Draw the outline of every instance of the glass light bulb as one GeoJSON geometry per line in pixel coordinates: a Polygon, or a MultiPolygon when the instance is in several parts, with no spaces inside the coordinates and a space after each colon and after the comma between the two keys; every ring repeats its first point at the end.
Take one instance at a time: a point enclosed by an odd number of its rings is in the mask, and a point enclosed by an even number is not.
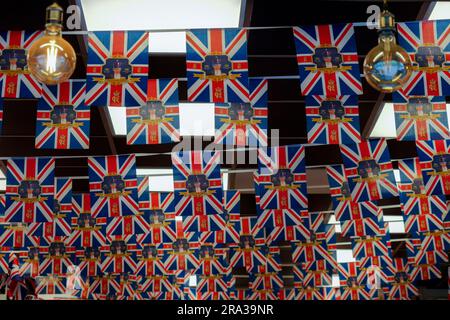
{"type": "Polygon", "coordinates": [[[33,43],[28,52],[28,67],[30,71],[39,81],[48,85],[54,85],[68,80],[75,70],[76,62],[76,54],[69,42],[62,38],[60,29],[48,28],[44,36],[34,42],[33,43]]]}
{"type": "Polygon", "coordinates": [[[411,75],[411,61],[409,56],[405,50],[396,44],[394,32],[384,32],[379,35],[378,45],[368,52],[364,61],[364,74],[366,79],[371,86],[380,91],[389,93],[397,90],[408,80],[411,75]]]}

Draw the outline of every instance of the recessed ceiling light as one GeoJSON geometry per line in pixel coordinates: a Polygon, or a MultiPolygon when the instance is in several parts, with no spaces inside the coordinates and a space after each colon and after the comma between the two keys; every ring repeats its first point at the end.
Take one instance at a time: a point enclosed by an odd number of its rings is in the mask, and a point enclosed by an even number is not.
{"type": "MultiPolygon", "coordinates": [[[[179,0],[93,0],[81,0],[82,7],[88,31],[113,30],[181,30],[199,28],[228,28],[239,27],[242,6],[243,0],[197,0],[193,1],[179,0]]],[[[185,52],[185,32],[165,32],[156,34],[149,34],[149,52],[185,52]]]]}

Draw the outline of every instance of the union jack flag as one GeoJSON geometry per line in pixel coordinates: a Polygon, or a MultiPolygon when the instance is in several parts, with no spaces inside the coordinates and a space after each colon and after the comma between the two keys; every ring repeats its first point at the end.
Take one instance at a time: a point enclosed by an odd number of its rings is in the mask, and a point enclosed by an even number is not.
{"type": "Polygon", "coordinates": [[[51,222],[38,223],[39,227],[36,230],[40,236],[45,238],[64,237],[70,236],[72,231],[71,227],[72,211],[72,178],[55,178],[55,189],[52,220],[51,222]]]}
{"type": "Polygon", "coordinates": [[[239,146],[267,146],[268,113],[267,102],[267,79],[260,80],[252,79],[250,82],[250,95],[248,101],[243,103],[215,104],[215,128],[216,132],[214,144],[223,144],[239,146]]]}
{"type": "Polygon", "coordinates": [[[229,291],[218,291],[216,292],[197,292],[197,300],[231,300],[231,298],[228,292],[229,291]]]}
{"type": "Polygon", "coordinates": [[[357,202],[384,199],[398,196],[398,193],[389,152],[385,139],[374,139],[376,140],[365,141],[358,144],[344,145],[340,145],[340,149],[351,194],[352,199],[357,202]]]}
{"type": "Polygon", "coordinates": [[[176,198],[179,198],[176,205],[175,213],[182,216],[197,215],[218,214],[223,212],[222,197],[222,186],[219,160],[220,156],[219,152],[213,153],[198,151],[187,151],[189,152],[172,153],[172,158],[175,194],[176,198]]]}
{"type": "Polygon", "coordinates": [[[228,283],[230,275],[217,274],[215,275],[201,275],[197,276],[198,281],[197,284],[197,293],[201,293],[222,292],[228,292],[228,283]]]}
{"type": "Polygon", "coordinates": [[[147,221],[148,228],[147,232],[136,235],[138,243],[142,246],[145,244],[157,244],[174,241],[176,240],[176,231],[172,228],[175,221],[175,216],[173,206],[174,194],[170,192],[149,192],[149,200],[143,209],[144,216],[147,221]]]}
{"type": "Polygon", "coordinates": [[[85,103],[89,106],[111,106],[115,107],[124,106],[139,106],[145,104],[147,95],[148,63],[148,33],[140,31],[102,31],[98,32],[90,32],[88,41],[87,86],[85,103]]]}
{"type": "Polygon", "coordinates": [[[90,118],[90,108],[84,104],[85,91],[86,89],[85,81],[70,80],[54,86],[43,86],[42,95],[38,102],[35,148],[40,149],[89,149],[90,118]]]}
{"type": "Polygon", "coordinates": [[[397,140],[401,141],[414,140],[429,140],[450,139],[448,124],[445,97],[410,96],[406,96],[400,92],[394,92],[393,96],[395,120],[397,135],[397,140]]]}
{"type": "Polygon", "coordinates": [[[21,222],[25,223],[42,222],[48,222],[52,221],[53,215],[54,193],[54,174],[55,160],[42,158],[18,158],[14,159],[9,159],[7,165],[6,211],[5,214],[5,222],[21,222]]]}
{"type": "Polygon", "coordinates": [[[96,247],[106,246],[107,240],[105,231],[107,222],[106,218],[92,216],[90,202],[90,193],[84,193],[82,194],[73,194],[72,199],[72,205],[74,216],[72,219],[72,231],[67,241],[68,245],[78,248],[96,247]]]}
{"type": "Polygon", "coordinates": [[[159,144],[176,142],[180,141],[179,122],[178,91],[178,79],[150,79],[148,81],[147,102],[139,106],[130,106],[126,108],[127,120],[127,144],[131,145],[146,144],[159,144]]]}
{"type": "Polygon", "coordinates": [[[141,210],[148,209],[150,204],[149,182],[149,177],[147,176],[137,176],[137,194],[139,203],[139,207],[141,210]]]}
{"type": "Polygon", "coordinates": [[[423,214],[409,215],[406,219],[405,224],[404,222],[405,228],[405,232],[414,234],[421,233],[432,232],[442,230],[444,230],[444,223],[442,219],[442,215],[435,214],[430,212],[430,213],[423,214]]]}
{"type": "Polygon", "coordinates": [[[147,279],[156,280],[161,280],[161,276],[165,275],[168,273],[164,265],[164,261],[162,260],[163,254],[163,250],[156,246],[152,244],[147,244],[141,249],[143,250],[138,250],[137,256],[137,260],[136,275],[140,276],[147,279]]]}
{"type": "Polygon", "coordinates": [[[230,273],[231,269],[229,268],[228,263],[225,258],[225,253],[223,249],[215,249],[213,244],[200,244],[200,247],[196,251],[196,255],[199,261],[199,267],[193,271],[197,274],[210,276],[208,275],[226,274],[230,273]]]}
{"type": "MultiPolygon", "coordinates": [[[[336,251],[331,251],[333,252],[330,252],[325,256],[318,260],[313,261],[309,261],[301,263],[301,269],[307,272],[313,271],[316,272],[331,272],[335,271],[337,267],[337,263],[336,259],[337,255],[336,251]]],[[[297,280],[305,281],[304,280],[304,275],[303,278],[297,280]]]]}
{"type": "Polygon", "coordinates": [[[388,295],[389,300],[409,300],[413,297],[419,295],[419,291],[413,284],[410,280],[409,276],[410,272],[410,267],[406,260],[402,258],[395,258],[394,263],[395,269],[394,282],[393,282],[388,295]]]}
{"type": "Polygon", "coordinates": [[[432,141],[416,141],[417,152],[420,160],[424,184],[426,189],[425,193],[430,194],[437,195],[450,194],[450,140],[434,140],[432,141]]]}
{"type": "Polygon", "coordinates": [[[227,223],[227,216],[223,214],[214,214],[212,215],[203,215],[187,216],[183,217],[183,221],[184,227],[187,232],[199,232],[201,233],[213,231],[213,232],[218,231],[222,231],[226,229],[227,223]]]}
{"type": "Polygon", "coordinates": [[[232,267],[244,267],[251,271],[256,266],[263,264],[265,260],[264,255],[260,253],[260,250],[266,249],[265,242],[265,230],[258,225],[257,218],[248,216],[244,217],[241,216],[241,229],[239,242],[235,244],[230,244],[230,259],[229,265],[232,267]],[[258,259],[259,256],[263,259],[258,259]]]}
{"type": "Polygon", "coordinates": [[[315,241],[297,242],[291,243],[292,251],[292,259],[294,263],[307,263],[319,260],[332,260],[330,250],[326,246],[323,241],[319,241],[315,241]]]}
{"type": "Polygon", "coordinates": [[[267,210],[263,210],[261,215],[260,213],[258,218],[258,222],[262,228],[272,230],[275,228],[300,225],[304,223],[304,217],[308,215],[307,210],[303,210],[299,212],[295,210],[289,209],[271,209],[267,210]]]}
{"type": "Polygon", "coordinates": [[[378,215],[379,209],[377,205],[373,202],[368,201],[364,202],[355,202],[351,199],[351,195],[347,179],[343,165],[326,166],[328,180],[330,189],[335,218],[338,221],[346,221],[356,219],[360,219],[363,217],[372,216],[376,217],[378,215]]]}
{"type": "Polygon", "coordinates": [[[331,286],[332,282],[332,271],[330,270],[309,270],[311,271],[306,271],[302,283],[307,286],[319,287],[322,286],[331,286]]]}
{"type": "Polygon", "coordinates": [[[92,277],[90,277],[89,282],[89,294],[105,295],[113,295],[117,294],[121,291],[120,284],[116,275],[107,274],[109,275],[103,275],[92,277]]]}
{"type": "Polygon", "coordinates": [[[404,48],[410,56],[413,66],[413,71],[411,76],[407,82],[403,85],[402,91],[408,95],[445,96],[449,95],[450,91],[450,76],[449,72],[450,64],[450,47],[449,20],[439,20],[437,21],[421,21],[398,23],[397,27],[399,38],[399,45],[404,48]]]}
{"type": "Polygon", "coordinates": [[[148,232],[149,228],[148,218],[145,217],[147,213],[141,213],[143,214],[107,218],[106,235],[107,238],[114,236],[124,236],[140,234],[144,234],[148,232]]]}
{"type": "Polygon", "coordinates": [[[42,261],[39,266],[39,275],[51,275],[62,276],[66,275],[68,269],[74,264],[75,260],[75,248],[67,245],[64,241],[56,240],[51,242],[45,246],[40,245],[39,252],[43,257],[42,261]]]}
{"type": "Polygon", "coordinates": [[[93,201],[91,210],[93,216],[112,217],[131,215],[135,215],[139,213],[139,209],[137,193],[137,181],[136,174],[135,155],[121,156],[112,155],[103,157],[88,157],[89,173],[89,180],[91,197],[93,201]]]}
{"type": "Polygon", "coordinates": [[[278,292],[278,300],[289,300],[287,301],[295,300],[296,296],[296,290],[294,289],[280,289],[278,292]]]}
{"type": "Polygon", "coordinates": [[[62,277],[51,275],[50,276],[40,277],[37,279],[36,293],[40,295],[46,295],[65,294],[66,290],[65,277],[62,277]]]}
{"type": "Polygon", "coordinates": [[[239,29],[202,29],[186,31],[186,56],[188,87],[188,100],[191,102],[212,102],[216,103],[233,102],[247,102],[249,94],[247,51],[247,34],[245,29],[239,29]]]}
{"type": "Polygon", "coordinates": [[[270,209],[286,209],[299,210],[307,208],[305,161],[305,148],[301,145],[290,145],[270,148],[266,151],[258,149],[259,176],[258,179],[259,185],[258,190],[260,198],[259,206],[261,210],[270,209]]]}
{"type": "Polygon", "coordinates": [[[327,97],[315,95],[306,97],[306,117],[308,136],[308,143],[317,144],[348,144],[361,142],[358,100],[357,96],[344,95],[346,96],[327,97]]]}
{"type": "Polygon", "coordinates": [[[424,280],[441,279],[442,277],[441,271],[439,267],[437,265],[429,264],[420,264],[418,265],[414,265],[410,274],[409,273],[409,278],[411,282],[415,282],[418,280],[424,280]]]}
{"type": "Polygon", "coordinates": [[[262,272],[253,274],[254,273],[250,274],[249,281],[249,287],[254,291],[259,292],[276,291],[284,287],[284,283],[283,279],[279,273],[273,272],[266,272],[262,272]]]}
{"type": "Polygon", "coordinates": [[[39,224],[35,223],[28,226],[26,224],[18,223],[12,224],[0,224],[0,247],[19,250],[20,249],[25,249],[31,247],[39,247],[41,238],[36,235],[35,229],[39,228],[39,224]]]}
{"type": "Polygon", "coordinates": [[[96,276],[100,274],[100,270],[102,262],[102,257],[100,247],[96,246],[91,247],[86,247],[81,249],[77,249],[75,253],[76,260],[77,264],[76,268],[78,268],[80,276],[84,278],[88,278],[92,276],[96,276]]]}
{"type": "Polygon", "coordinates": [[[36,98],[40,97],[42,89],[40,84],[29,71],[27,57],[28,51],[33,42],[43,36],[44,31],[4,31],[0,33],[0,83],[2,83],[1,97],[6,98],[36,98]]]}
{"type": "Polygon", "coordinates": [[[340,300],[340,292],[339,288],[327,287],[319,287],[303,286],[298,289],[297,295],[295,300],[313,300],[317,301],[330,300],[340,300]]]}
{"type": "Polygon", "coordinates": [[[213,243],[217,246],[218,245],[222,245],[228,243],[238,243],[240,238],[240,192],[235,190],[227,190],[223,192],[223,202],[224,212],[222,216],[225,221],[225,224],[221,230],[211,231],[207,232],[203,232],[199,235],[202,243],[213,243]]]}
{"type": "MultiPolygon", "coordinates": [[[[375,236],[369,236],[362,238],[358,238],[352,239],[352,253],[354,258],[358,261],[363,259],[367,257],[384,256],[390,256],[391,254],[389,239],[388,233],[383,235],[375,236]]],[[[386,233],[386,231],[383,232],[386,233]]]]}
{"type": "Polygon", "coordinates": [[[356,262],[352,262],[348,263],[343,263],[339,264],[338,269],[340,277],[341,291],[341,300],[372,300],[376,292],[376,288],[368,288],[364,282],[364,273],[360,271],[358,267],[356,262]]]}
{"type": "Polygon", "coordinates": [[[116,236],[112,239],[107,239],[110,241],[104,251],[102,247],[102,257],[101,272],[109,274],[134,273],[137,266],[135,257],[137,253],[137,245],[135,244],[135,240],[133,236],[116,236]]]}
{"type": "Polygon", "coordinates": [[[272,290],[257,290],[255,291],[250,291],[250,296],[249,294],[248,300],[278,300],[278,297],[276,291],[272,290]]]}
{"type": "MultiPolygon", "coordinates": [[[[425,186],[420,162],[418,158],[412,158],[414,159],[398,160],[398,166],[400,174],[400,182],[397,184],[400,192],[400,199],[402,211],[406,216],[413,215],[431,214],[432,213],[442,218],[447,211],[447,203],[444,195],[429,195],[430,190],[429,185],[425,186]]],[[[414,217],[410,219],[415,219],[414,217]]]]}
{"type": "Polygon", "coordinates": [[[361,281],[372,284],[373,285],[377,284],[385,286],[390,284],[394,280],[395,269],[393,261],[391,257],[387,256],[375,256],[371,257],[367,257],[363,258],[358,261],[360,272],[361,281]]]}
{"type": "Polygon", "coordinates": [[[337,24],[335,25],[325,25],[301,27],[294,27],[293,30],[297,55],[297,61],[300,77],[302,94],[306,96],[311,95],[335,96],[344,95],[358,95],[362,94],[362,87],[354,34],[354,29],[352,24],[337,24]]]}
{"type": "Polygon", "coordinates": [[[378,208],[377,212],[375,216],[371,213],[369,213],[369,216],[364,216],[361,218],[355,218],[351,220],[347,220],[342,222],[341,228],[341,232],[342,236],[347,236],[352,238],[356,237],[375,236],[380,235],[384,227],[383,215],[381,208],[378,208]]]}
{"type": "Polygon", "coordinates": [[[193,270],[197,269],[199,265],[199,261],[195,254],[195,250],[199,247],[198,238],[198,233],[192,232],[185,232],[183,228],[183,221],[178,219],[173,221],[172,225],[172,229],[176,235],[176,239],[169,243],[164,243],[164,248],[166,252],[164,256],[165,268],[169,271],[180,271],[193,270]]]}

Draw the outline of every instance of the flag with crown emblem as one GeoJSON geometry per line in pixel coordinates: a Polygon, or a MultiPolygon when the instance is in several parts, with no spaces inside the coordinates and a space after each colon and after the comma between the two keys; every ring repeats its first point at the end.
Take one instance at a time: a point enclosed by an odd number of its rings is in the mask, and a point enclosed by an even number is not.
{"type": "Polygon", "coordinates": [[[384,232],[377,236],[370,236],[352,239],[352,253],[354,258],[358,261],[367,257],[386,256],[390,256],[391,252],[389,234],[384,230],[382,231],[384,232]]]}
{"type": "Polygon", "coordinates": [[[155,244],[159,244],[167,242],[175,241],[176,237],[176,231],[172,228],[175,221],[174,204],[174,194],[171,192],[150,192],[148,205],[143,208],[143,217],[146,221],[149,229],[145,232],[139,233],[136,236],[137,242],[141,245],[150,243],[155,244]]]}
{"type": "Polygon", "coordinates": [[[103,273],[110,274],[133,273],[135,272],[137,266],[135,257],[136,257],[138,250],[135,237],[134,235],[129,235],[127,236],[112,236],[106,239],[108,240],[107,246],[101,248],[102,260],[100,271],[103,273]]]}
{"type": "Polygon", "coordinates": [[[88,246],[86,247],[77,247],[75,254],[75,258],[77,263],[76,268],[78,268],[80,277],[84,279],[92,276],[96,276],[100,274],[100,270],[102,262],[102,255],[100,250],[100,246],[88,246]]]}
{"type": "Polygon", "coordinates": [[[97,248],[99,247],[106,246],[107,242],[106,235],[106,227],[107,221],[106,217],[94,216],[91,211],[91,198],[89,193],[84,193],[80,194],[73,194],[72,199],[73,217],[71,221],[72,227],[72,231],[68,240],[68,244],[79,249],[83,249],[89,247],[97,248]]]}
{"type": "Polygon", "coordinates": [[[54,188],[55,187],[52,221],[48,222],[40,223],[40,227],[36,228],[39,235],[47,238],[52,237],[65,237],[70,236],[72,231],[71,227],[72,213],[72,178],[55,178],[54,188]]]}
{"type": "Polygon", "coordinates": [[[219,161],[221,154],[217,152],[187,151],[189,152],[172,153],[172,160],[174,180],[174,186],[176,203],[175,214],[183,216],[196,215],[219,214],[223,212],[222,197],[222,185],[219,161]]]}
{"type": "Polygon", "coordinates": [[[165,266],[168,271],[188,271],[197,269],[199,265],[199,261],[195,254],[195,250],[199,247],[198,237],[198,233],[194,232],[185,232],[183,226],[183,221],[178,219],[171,222],[171,230],[176,234],[176,238],[170,242],[164,243],[165,254],[164,255],[165,266]]]}
{"type": "Polygon", "coordinates": [[[6,207],[5,218],[5,222],[20,222],[24,223],[43,222],[48,222],[52,221],[54,200],[54,174],[55,160],[42,158],[13,158],[8,160],[7,167],[6,207]]]}
{"type": "Polygon", "coordinates": [[[425,189],[426,194],[439,195],[443,195],[450,194],[450,140],[435,140],[431,141],[416,141],[417,153],[420,161],[425,189]]]}
{"type": "Polygon", "coordinates": [[[139,208],[137,193],[137,185],[135,155],[112,155],[103,157],[88,157],[89,179],[90,191],[92,200],[91,209],[93,216],[112,217],[132,215],[138,214],[139,208]]]}
{"type": "Polygon", "coordinates": [[[401,207],[405,216],[415,215],[433,214],[441,218],[447,211],[447,203],[444,195],[430,195],[430,183],[424,186],[424,178],[419,158],[417,158],[398,160],[398,167],[400,175],[400,180],[398,183],[401,207]]]}
{"type": "Polygon", "coordinates": [[[436,140],[449,139],[450,137],[448,126],[447,112],[446,107],[445,97],[411,96],[406,96],[401,92],[394,92],[393,97],[394,109],[397,140],[401,141],[414,140],[436,140]]]}
{"type": "Polygon", "coordinates": [[[450,51],[450,45],[449,20],[438,20],[436,21],[420,21],[397,23],[397,28],[399,39],[399,45],[406,50],[412,61],[412,75],[403,86],[401,90],[408,95],[445,96],[450,93],[450,75],[449,77],[450,61],[449,57],[450,51]]]}
{"type": "Polygon", "coordinates": [[[202,275],[211,275],[226,274],[230,272],[231,270],[225,258],[226,250],[220,248],[216,248],[214,243],[200,243],[195,253],[198,259],[199,263],[198,268],[194,272],[195,274],[202,275]]]}
{"type": "Polygon", "coordinates": [[[127,144],[131,145],[146,144],[157,144],[177,142],[180,141],[180,133],[178,97],[178,79],[148,79],[147,98],[145,103],[139,106],[129,106],[126,108],[127,122],[127,144]]]}
{"type": "Polygon", "coordinates": [[[259,175],[258,180],[259,186],[257,191],[260,198],[259,206],[262,210],[269,209],[290,209],[298,211],[302,209],[306,209],[308,205],[306,192],[305,155],[305,147],[300,145],[285,146],[273,147],[266,150],[258,149],[258,155],[259,175]]]}
{"type": "Polygon", "coordinates": [[[306,97],[306,120],[308,135],[308,143],[317,144],[345,144],[358,143],[361,141],[359,117],[359,113],[358,100],[357,96],[351,96],[349,95],[328,97],[313,95],[306,97]]]}
{"type": "Polygon", "coordinates": [[[29,225],[24,224],[20,223],[13,223],[9,224],[0,224],[0,248],[6,248],[9,250],[13,249],[17,250],[21,250],[25,249],[29,247],[39,247],[41,238],[36,231],[39,227],[37,223],[29,225]]]}
{"type": "Polygon", "coordinates": [[[157,282],[167,278],[166,276],[168,272],[165,267],[163,257],[164,251],[161,245],[146,244],[142,246],[142,249],[137,250],[136,263],[137,263],[136,270],[136,275],[140,276],[146,279],[157,282]]]}
{"type": "Polygon", "coordinates": [[[362,87],[353,24],[337,24],[333,25],[303,26],[293,28],[301,86],[302,95],[322,95],[326,96],[353,95],[358,95],[362,94],[362,87]]]}
{"type": "Polygon", "coordinates": [[[41,262],[39,266],[39,275],[51,275],[62,276],[66,275],[68,269],[74,264],[75,260],[75,247],[68,246],[66,242],[55,237],[55,239],[49,239],[50,242],[40,246],[39,252],[43,257],[41,262]]]}
{"type": "Polygon", "coordinates": [[[226,29],[203,29],[191,30],[186,32],[186,56],[188,87],[188,100],[191,102],[212,102],[216,103],[235,102],[246,102],[249,94],[247,51],[247,29],[228,28],[226,29]]]}
{"type": "Polygon", "coordinates": [[[371,200],[370,201],[390,198],[398,196],[397,188],[389,152],[385,139],[375,139],[373,140],[365,141],[358,144],[340,145],[340,148],[351,195],[354,201],[359,202],[371,200]]]}
{"type": "Polygon", "coordinates": [[[28,67],[28,51],[34,41],[45,35],[43,31],[2,31],[0,34],[0,71],[1,97],[6,98],[23,98],[28,99],[40,97],[42,89],[40,83],[31,73],[28,67]]]}
{"type": "Polygon", "coordinates": [[[223,203],[224,211],[223,215],[218,215],[224,219],[225,224],[222,229],[213,231],[202,232],[200,235],[200,241],[203,243],[215,243],[217,247],[217,245],[223,245],[229,243],[238,243],[240,235],[240,192],[235,190],[223,190],[223,203]]]}
{"type": "Polygon", "coordinates": [[[409,277],[410,271],[410,266],[405,259],[401,258],[395,258],[394,261],[395,271],[394,280],[390,288],[388,296],[388,300],[410,300],[414,297],[419,296],[419,291],[417,287],[411,282],[409,277]]]}
{"type": "Polygon", "coordinates": [[[267,136],[268,124],[268,113],[267,102],[268,98],[267,81],[266,79],[259,80],[253,79],[250,82],[250,94],[248,100],[240,103],[218,104],[215,105],[215,130],[216,130],[214,143],[239,146],[266,146],[268,140],[267,136]]]}
{"type": "Polygon", "coordinates": [[[90,108],[84,104],[84,100],[86,87],[85,81],[71,80],[55,85],[49,86],[43,85],[42,96],[38,102],[35,147],[38,149],[89,149],[90,119],[90,108]]]}
{"type": "Polygon", "coordinates": [[[127,106],[137,106],[145,104],[147,93],[148,65],[148,33],[141,31],[95,31],[88,34],[88,59],[86,72],[87,80],[86,98],[85,103],[89,106],[110,106],[114,107],[127,106]]]}

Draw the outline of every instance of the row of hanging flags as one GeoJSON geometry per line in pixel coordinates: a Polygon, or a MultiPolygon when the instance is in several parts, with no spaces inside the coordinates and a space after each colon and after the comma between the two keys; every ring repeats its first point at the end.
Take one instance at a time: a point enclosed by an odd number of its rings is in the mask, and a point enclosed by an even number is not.
{"type": "MultiPolygon", "coordinates": [[[[27,67],[26,49],[44,32],[9,31],[0,33],[0,85],[2,98],[38,98],[36,133],[36,149],[89,149],[90,107],[126,107],[127,144],[156,144],[176,142],[180,140],[177,79],[148,79],[148,32],[138,31],[89,32],[87,74],[86,81],[71,80],[56,86],[41,85],[30,73],[27,67]]],[[[199,29],[186,32],[186,56],[188,101],[215,103],[216,143],[243,146],[267,143],[267,81],[248,78],[247,29],[199,29]]],[[[293,28],[300,80],[301,92],[306,98],[306,118],[308,134],[308,143],[327,144],[357,143],[361,141],[359,118],[358,98],[363,92],[353,24],[337,24],[293,28]]],[[[450,138],[444,97],[450,95],[450,63],[449,20],[397,23],[399,43],[410,55],[414,65],[411,79],[393,96],[397,140],[429,140],[450,138]]]]}
{"type": "Polygon", "coordinates": [[[447,252],[450,248],[450,215],[445,195],[450,194],[450,142],[443,140],[417,142],[419,158],[399,160],[400,180],[396,183],[386,141],[379,139],[340,147],[343,164],[326,166],[335,218],[340,228],[340,236],[350,238],[354,262],[337,263],[337,226],[330,224],[327,212],[308,212],[305,165],[305,148],[302,144],[259,149],[258,160],[259,166],[254,175],[257,210],[257,216],[248,216],[240,213],[240,193],[236,191],[223,191],[218,152],[188,151],[172,154],[174,192],[149,192],[148,177],[136,177],[135,155],[114,155],[88,158],[89,178],[89,193],[72,194],[72,179],[54,177],[55,160],[46,158],[13,158],[8,160],[6,195],[2,202],[4,223],[0,225],[0,266],[10,299],[26,295],[26,282],[36,278],[35,294],[70,294],[83,299],[261,299],[410,299],[418,296],[417,281],[442,278],[440,266],[448,262],[447,252]],[[399,257],[392,252],[389,229],[377,200],[400,197],[408,239],[403,241],[406,253],[399,257]],[[280,245],[287,241],[291,247],[293,287],[286,287],[286,278],[281,272],[280,245]],[[249,276],[249,288],[236,288],[235,268],[244,268],[249,276]],[[193,288],[188,282],[194,274],[198,284],[193,288]],[[339,285],[333,282],[333,275],[338,275],[339,285]]]}
{"type": "MultiPolygon", "coordinates": [[[[306,96],[308,143],[339,144],[343,163],[327,167],[333,210],[341,235],[350,238],[354,262],[337,263],[336,227],[328,223],[329,217],[325,212],[308,212],[304,145],[294,145],[258,149],[259,167],[254,176],[258,216],[240,215],[238,191],[223,191],[219,164],[220,154],[196,151],[173,154],[174,192],[149,192],[147,179],[136,176],[135,155],[89,157],[89,194],[72,194],[71,179],[54,177],[54,158],[14,158],[8,160],[3,223],[0,227],[0,268],[9,298],[22,298],[32,286],[36,294],[68,293],[86,299],[386,299],[411,299],[418,295],[417,282],[442,277],[440,266],[448,261],[450,219],[445,195],[450,194],[450,144],[444,97],[449,95],[450,28],[448,20],[398,23],[399,41],[414,61],[413,77],[393,96],[399,140],[416,140],[418,158],[397,161],[401,179],[397,183],[385,139],[361,141],[357,95],[363,94],[353,27],[349,24],[293,28],[302,94],[306,96]],[[409,239],[404,241],[405,255],[398,257],[392,253],[390,234],[377,201],[399,196],[409,239]],[[291,244],[293,286],[286,286],[287,277],[282,274],[279,243],[291,244]],[[236,287],[235,268],[244,268],[249,274],[249,288],[236,287]],[[191,275],[197,275],[197,286],[188,286],[191,275]],[[333,275],[338,275],[339,286],[332,286],[333,275]]],[[[177,79],[148,79],[148,34],[135,31],[93,32],[89,34],[89,50],[86,81],[71,81],[53,87],[41,86],[26,69],[26,48],[42,33],[0,32],[0,73],[3,98],[38,98],[36,148],[89,148],[89,111],[91,106],[126,106],[127,112],[128,144],[169,143],[179,141],[178,88],[177,79]]],[[[243,28],[187,31],[187,73],[189,102],[215,102],[217,142],[235,145],[267,145],[267,80],[248,79],[246,32],[243,28]]]]}

